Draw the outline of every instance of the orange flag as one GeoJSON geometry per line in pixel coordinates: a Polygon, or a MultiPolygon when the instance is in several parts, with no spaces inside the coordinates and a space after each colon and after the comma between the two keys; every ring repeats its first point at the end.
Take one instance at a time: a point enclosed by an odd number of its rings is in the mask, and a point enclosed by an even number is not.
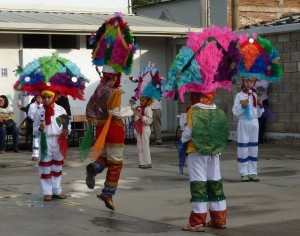
{"type": "Polygon", "coordinates": [[[92,151],[90,155],[90,160],[94,161],[95,160],[100,156],[101,152],[103,149],[105,144],[105,140],[109,129],[112,117],[112,115],[110,114],[104,126],[102,131],[101,132],[94,145],[92,151]]]}

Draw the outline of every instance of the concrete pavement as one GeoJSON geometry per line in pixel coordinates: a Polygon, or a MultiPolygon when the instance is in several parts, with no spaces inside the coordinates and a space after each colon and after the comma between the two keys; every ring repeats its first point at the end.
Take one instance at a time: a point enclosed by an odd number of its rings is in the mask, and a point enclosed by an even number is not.
{"type": "MultiPolygon", "coordinates": [[[[65,200],[54,200],[50,202],[43,202],[39,183],[38,170],[35,162],[31,161],[30,152],[24,150],[20,153],[7,152],[0,156],[0,236],[34,235],[86,235],[163,235],[170,236],[195,234],[179,230],[187,222],[191,208],[188,176],[186,167],[182,176],[179,172],[177,162],[177,153],[173,142],[169,141],[160,146],[151,145],[151,151],[153,162],[153,168],[144,170],[137,168],[136,145],[126,145],[124,152],[124,165],[118,190],[114,198],[116,208],[114,212],[106,208],[103,203],[96,198],[96,192],[100,193],[105,174],[97,176],[96,188],[92,191],[85,186],[85,166],[89,161],[79,162],[77,147],[71,148],[63,170],[62,188],[69,197],[65,200]]],[[[236,156],[236,142],[229,142],[228,147],[221,157],[221,169],[228,208],[227,230],[208,229],[201,235],[250,236],[299,235],[300,225],[300,149],[299,145],[265,143],[259,147],[259,174],[261,181],[257,183],[241,183],[237,169],[236,156]]]]}

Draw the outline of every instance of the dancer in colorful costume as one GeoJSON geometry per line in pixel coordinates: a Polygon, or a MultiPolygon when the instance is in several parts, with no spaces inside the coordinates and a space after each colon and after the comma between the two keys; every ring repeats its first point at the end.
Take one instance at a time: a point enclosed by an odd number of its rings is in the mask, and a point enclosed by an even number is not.
{"type": "Polygon", "coordinates": [[[107,208],[114,210],[115,208],[112,196],[115,194],[122,168],[123,160],[124,132],[124,123],[122,118],[134,115],[130,107],[121,107],[121,96],[124,92],[119,88],[121,79],[121,73],[130,74],[133,61],[133,55],[135,52],[135,47],[133,37],[127,23],[123,21],[121,14],[117,13],[114,17],[106,21],[98,30],[96,35],[91,37],[90,43],[94,46],[92,56],[94,65],[98,71],[98,66],[103,66],[101,81],[88,103],[86,109],[86,116],[90,124],[87,135],[81,143],[80,148],[82,156],[86,157],[89,153],[88,145],[91,145],[92,127],[93,123],[96,127],[96,141],[91,152],[90,158],[93,162],[86,166],[87,175],[86,182],[88,188],[93,189],[95,186],[95,176],[107,168],[106,180],[101,194],[97,195],[99,199],[103,200],[107,208]]]}
{"type": "MultiPolygon", "coordinates": [[[[185,151],[188,155],[187,162],[190,182],[190,186],[192,209],[189,219],[189,223],[181,229],[187,231],[203,232],[206,226],[217,228],[225,228],[226,224],[227,208],[220,171],[219,157],[219,153],[225,149],[229,134],[227,120],[225,113],[216,107],[212,100],[217,88],[231,89],[232,82],[235,78],[240,60],[237,38],[229,28],[221,29],[214,27],[205,29],[200,33],[188,33],[188,38],[187,45],[181,49],[168,75],[165,96],[171,98],[176,98],[178,94],[182,101],[184,97],[184,93],[189,92],[198,94],[199,98],[198,102],[189,109],[187,116],[187,125],[182,133],[181,140],[187,150],[180,150],[180,154],[185,158],[185,151]],[[206,220],[208,209],[208,203],[210,206],[209,211],[211,220],[206,224],[206,220]]],[[[184,161],[180,156],[180,171],[183,170],[184,161]]]]}
{"type": "Polygon", "coordinates": [[[151,128],[150,126],[153,121],[153,113],[151,108],[151,104],[155,101],[153,99],[160,100],[162,95],[162,79],[159,75],[159,72],[152,62],[149,63],[140,74],[138,80],[138,86],[134,98],[140,99],[140,106],[134,109],[135,113],[135,125],[137,133],[137,147],[139,162],[139,168],[145,169],[152,168],[150,149],[149,144],[150,144],[151,128]]]}
{"type": "Polygon", "coordinates": [[[14,86],[15,90],[28,92],[34,94],[40,92],[43,102],[43,107],[37,109],[34,117],[33,130],[34,135],[38,137],[40,141],[39,166],[40,180],[45,201],[49,201],[54,198],[63,199],[67,197],[62,192],[61,182],[62,174],[62,167],[66,158],[67,144],[67,137],[70,132],[70,128],[69,119],[64,108],[54,103],[58,95],[66,96],[70,95],[75,99],[84,99],[84,91],[87,80],[81,73],[79,68],[73,63],[67,59],[59,57],[55,52],[51,57],[46,56],[36,59],[29,63],[23,68],[19,67],[17,71],[19,78],[14,86]]]}
{"type": "Polygon", "coordinates": [[[242,91],[237,94],[235,98],[232,110],[234,115],[238,118],[237,137],[237,155],[238,167],[242,182],[255,181],[260,181],[257,175],[258,147],[258,140],[259,126],[258,119],[264,111],[264,109],[261,98],[257,98],[256,90],[253,88],[257,80],[265,80],[271,82],[279,82],[282,76],[282,69],[279,63],[279,53],[272,45],[270,41],[260,37],[255,34],[251,35],[246,34],[244,35],[240,35],[239,42],[241,48],[242,60],[239,69],[239,76],[242,77],[242,82],[243,86],[242,91]]]}

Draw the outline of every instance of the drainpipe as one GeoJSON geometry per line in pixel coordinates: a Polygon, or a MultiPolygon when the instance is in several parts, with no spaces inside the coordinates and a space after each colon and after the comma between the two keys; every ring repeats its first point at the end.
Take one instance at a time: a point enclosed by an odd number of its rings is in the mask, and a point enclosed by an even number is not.
{"type": "Polygon", "coordinates": [[[232,29],[235,31],[239,30],[239,0],[231,0],[231,21],[232,29]]]}
{"type": "Polygon", "coordinates": [[[128,14],[132,14],[132,0],[128,0],[128,14]]]}
{"type": "Polygon", "coordinates": [[[200,18],[201,22],[200,23],[200,27],[207,28],[208,26],[208,0],[200,0],[200,18]]]}

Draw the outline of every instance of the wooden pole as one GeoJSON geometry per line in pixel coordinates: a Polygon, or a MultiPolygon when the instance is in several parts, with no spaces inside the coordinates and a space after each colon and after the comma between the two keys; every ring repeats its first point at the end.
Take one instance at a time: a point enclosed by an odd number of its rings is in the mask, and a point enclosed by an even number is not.
{"type": "Polygon", "coordinates": [[[235,31],[239,30],[239,26],[240,24],[239,20],[240,22],[239,16],[239,0],[231,0],[231,21],[232,29],[235,31]]]}

